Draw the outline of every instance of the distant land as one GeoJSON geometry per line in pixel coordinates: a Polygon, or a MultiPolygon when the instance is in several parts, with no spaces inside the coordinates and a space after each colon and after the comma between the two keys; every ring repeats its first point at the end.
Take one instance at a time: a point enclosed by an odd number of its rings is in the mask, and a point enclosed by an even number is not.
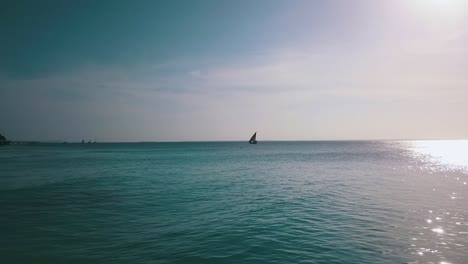
{"type": "Polygon", "coordinates": [[[9,145],[10,143],[10,142],[9,139],[8,141],[6,137],[1,134],[0,135],[0,145],[9,145]]]}

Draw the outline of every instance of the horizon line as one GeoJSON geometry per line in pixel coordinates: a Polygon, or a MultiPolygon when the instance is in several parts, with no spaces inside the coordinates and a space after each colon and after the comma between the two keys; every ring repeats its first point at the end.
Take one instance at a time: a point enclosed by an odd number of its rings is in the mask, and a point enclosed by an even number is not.
{"type": "MultiPolygon", "coordinates": [[[[175,143],[207,143],[248,142],[248,140],[179,140],[157,141],[103,141],[95,142],[87,143],[89,142],[82,143],[79,141],[70,141],[48,140],[10,140],[11,143],[34,143],[57,144],[90,144],[105,143],[109,144],[114,143],[175,143]]],[[[291,139],[283,140],[277,140],[273,139],[269,140],[259,140],[259,142],[348,142],[352,141],[356,142],[373,141],[459,141],[468,140],[468,138],[438,139],[431,138],[425,139],[413,139],[409,138],[407,139],[307,139],[289,140],[291,139]]]]}

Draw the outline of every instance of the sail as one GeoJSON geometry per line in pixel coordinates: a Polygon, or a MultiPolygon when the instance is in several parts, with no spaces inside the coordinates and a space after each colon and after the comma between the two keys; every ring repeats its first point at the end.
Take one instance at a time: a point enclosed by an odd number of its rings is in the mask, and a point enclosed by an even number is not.
{"type": "Polygon", "coordinates": [[[250,139],[249,142],[251,144],[256,144],[257,143],[256,139],[256,135],[257,133],[256,131],[250,139]]]}

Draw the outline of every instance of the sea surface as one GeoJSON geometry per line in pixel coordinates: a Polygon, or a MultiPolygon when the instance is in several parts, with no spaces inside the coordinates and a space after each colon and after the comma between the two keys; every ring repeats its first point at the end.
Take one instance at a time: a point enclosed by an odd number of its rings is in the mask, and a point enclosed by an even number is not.
{"type": "Polygon", "coordinates": [[[236,263],[468,263],[468,141],[343,141],[339,142],[260,142],[256,146],[243,142],[48,144],[0,147],[0,263],[236,263]]]}

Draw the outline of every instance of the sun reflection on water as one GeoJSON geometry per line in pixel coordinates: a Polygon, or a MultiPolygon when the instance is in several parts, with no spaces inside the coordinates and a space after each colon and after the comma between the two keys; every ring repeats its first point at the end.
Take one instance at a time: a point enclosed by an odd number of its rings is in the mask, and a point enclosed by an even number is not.
{"type": "Polygon", "coordinates": [[[402,184],[407,184],[412,187],[412,191],[419,194],[411,197],[424,196],[428,198],[422,205],[426,209],[420,211],[420,215],[414,215],[419,219],[411,233],[411,245],[408,250],[413,256],[417,256],[417,263],[457,263],[465,257],[460,254],[457,248],[464,248],[468,242],[468,220],[466,207],[464,200],[467,196],[468,168],[468,140],[437,140],[427,141],[407,141],[402,144],[407,151],[405,155],[410,163],[406,168],[407,172],[402,174],[407,178],[402,184]]]}
{"type": "MultiPolygon", "coordinates": [[[[466,173],[468,173],[468,140],[425,140],[421,141],[410,141],[410,148],[413,152],[414,156],[418,156],[425,161],[444,166],[458,169],[462,169],[466,173]]],[[[433,167],[434,170],[438,168],[433,167]]]]}

